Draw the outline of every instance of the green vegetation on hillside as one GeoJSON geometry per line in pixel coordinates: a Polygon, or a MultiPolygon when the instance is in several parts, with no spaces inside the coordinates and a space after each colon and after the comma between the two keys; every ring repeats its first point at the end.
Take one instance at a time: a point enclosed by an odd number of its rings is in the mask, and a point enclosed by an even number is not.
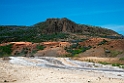
{"type": "Polygon", "coordinates": [[[114,57],[119,56],[117,55],[124,53],[119,51],[113,50],[115,51],[112,51],[110,52],[111,56],[109,57],[114,57]]]}
{"type": "Polygon", "coordinates": [[[11,55],[12,49],[12,45],[14,44],[10,44],[5,46],[0,46],[0,57],[9,56],[11,55]]]}
{"type": "Polygon", "coordinates": [[[69,33],[78,34],[87,36],[88,37],[99,37],[97,36],[104,37],[114,37],[111,35],[115,34],[118,35],[117,38],[118,36],[119,38],[119,34],[114,31],[107,29],[99,27],[87,25],[82,24],[82,25],[77,24],[70,20],[66,18],[59,19],[53,18],[52,19],[48,19],[44,22],[41,22],[36,24],[32,26],[0,26],[0,43],[21,41],[36,42],[40,42],[44,41],[55,40],[53,41],[60,39],[71,38],[72,35],[66,34],[69,33]]]}
{"type": "Polygon", "coordinates": [[[111,63],[99,61],[98,63],[105,65],[107,65],[111,63]]]}
{"type": "Polygon", "coordinates": [[[103,39],[103,41],[102,41],[97,45],[102,45],[108,42],[107,40],[103,39]]]}
{"type": "Polygon", "coordinates": [[[38,50],[42,50],[46,47],[42,45],[41,45],[37,45],[36,48],[38,50]]]}
{"type": "Polygon", "coordinates": [[[85,51],[90,49],[91,48],[93,47],[89,46],[87,47],[81,46],[77,43],[72,45],[68,48],[65,48],[66,51],[70,53],[71,53],[72,56],[77,56],[77,54],[85,52],[85,51]]]}
{"type": "Polygon", "coordinates": [[[1,29],[0,34],[0,43],[11,42],[25,41],[32,42],[39,42],[52,40],[56,41],[55,40],[67,38],[68,36],[68,34],[64,33],[58,33],[48,34],[44,34],[41,32],[39,32],[41,31],[36,29],[38,28],[32,27],[16,27],[18,28],[14,27],[5,26],[7,27],[3,26],[1,26],[0,29],[1,29]]]}
{"type": "Polygon", "coordinates": [[[119,60],[124,61],[124,58],[120,58],[119,60]]]}

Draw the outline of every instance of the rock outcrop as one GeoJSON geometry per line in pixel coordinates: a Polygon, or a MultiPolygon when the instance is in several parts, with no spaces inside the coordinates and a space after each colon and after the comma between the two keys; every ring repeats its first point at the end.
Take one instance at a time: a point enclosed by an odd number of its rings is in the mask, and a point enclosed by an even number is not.
{"type": "Polygon", "coordinates": [[[84,35],[85,34],[86,35],[87,34],[96,36],[95,35],[97,36],[100,35],[102,36],[109,35],[113,36],[114,35],[118,35],[117,32],[116,32],[112,30],[107,29],[99,27],[86,25],[82,24],[82,25],[77,24],[74,22],[66,18],[59,19],[57,18],[51,18],[47,19],[45,22],[41,22],[34,25],[34,27],[39,28],[37,29],[41,29],[42,27],[42,31],[41,32],[46,34],[53,33],[64,32],[64,33],[68,32],[73,33],[82,33],[84,35]]]}

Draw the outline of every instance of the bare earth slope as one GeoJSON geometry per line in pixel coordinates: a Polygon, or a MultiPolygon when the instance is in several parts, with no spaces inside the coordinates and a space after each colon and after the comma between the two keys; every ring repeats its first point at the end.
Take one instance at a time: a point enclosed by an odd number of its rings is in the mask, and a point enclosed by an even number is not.
{"type": "Polygon", "coordinates": [[[92,38],[83,42],[78,43],[82,46],[90,46],[88,45],[92,46],[92,48],[83,53],[80,53],[79,55],[79,59],[78,57],[75,59],[82,60],[91,60],[95,62],[102,62],[113,63],[117,63],[124,64],[124,60],[119,60],[122,58],[124,58],[124,39],[114,39],[98,38],[92,38]]]}

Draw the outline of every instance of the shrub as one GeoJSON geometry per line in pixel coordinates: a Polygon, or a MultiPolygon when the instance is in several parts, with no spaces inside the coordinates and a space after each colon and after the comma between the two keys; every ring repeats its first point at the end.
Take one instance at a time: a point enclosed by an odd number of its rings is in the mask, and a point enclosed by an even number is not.
{"type": "Polygon", "coordinates": [[[120,67],[124,69],[124,65],[120,65],[122,66],[120,67]]]}
{"type": "Polygon", "coordinates": [[[120,58],[119,60],[124,60],[124,58],[120,58]]]}
{"type": "Polygon", "coordinates": [[[67,54],[63,55],[63,57],[72,57],[72,55],[70,54],[67,54]]]}
{"type": "Polygon", "coordinates": [[[104,65],[106,65],[111,64],[107,62],[103,62],[99,61],[101,62],[97,62],[104,65]]]}
{"type": "Polygon", "coordinates": [[[73,55],[71,56],[77,56],[77,54],[84,52],[87,50],[88,50],[93,47],[90,46],[86,47],[82,47],[78,45],[80,44],[72,44],[74,45],[70,46],[70,48],[66,48],[65,50],[70,53],[73,55]]]}
{"type": "Polygon", "coordinates": [[[12,45],[14,44],[10,44],[5,46],[0,46],[0,57],[6,56],[10,56],[12,52],[12,45]]]}
{"type": "Polygon", "coordinates": [[[123,64],[115,63],[113,64],[112,65],[112,66],[116,66],[120,68],[123,68],[124,70],[124,65],[123,64]]]}
{"type": "Polygon", "coordinates": [[[46,47],[42,45],[37,45],[36,49],[37,47],[37,50],[42,50],[46,47]]]}
{"type": "Polygon", "coordinates": [[[107,40],[103,39],[103,41],[102,41],[97,45],[102,45],[106,43],[107,42],[109,42],[107,40]]]}
{"type": "Polygon", "coordinates": [[[113,63],[112,66],[116,66],[120,67],[121,64],[117,63],[113,63]]]}
{"type": "Polygon", "coordinates": [[[78,48],[79,44],[77,42],[76,44],[72,44],[70,47],[71,49],[75,49],[78,48]]]}

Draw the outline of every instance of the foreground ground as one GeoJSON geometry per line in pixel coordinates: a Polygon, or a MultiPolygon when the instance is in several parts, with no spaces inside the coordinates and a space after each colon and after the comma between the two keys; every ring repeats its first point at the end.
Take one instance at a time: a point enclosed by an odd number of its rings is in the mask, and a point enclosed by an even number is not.
{"type": "Polygon", "coordinates": [[[12,64],[7,61],[0,60],[0,83],[6,83],[4,82],[13,83],[124,83],[124,78],[122,78],[122,77],[118,75],[118,76],[116,75],[115,77],[115,75],[102,72],[100,73],[91,71],[87,71],[81,70],[83,71],[75,70],[62,69],[56,68],[46,68],[30,66],[25,66],[14,64],[12,64]]]}

